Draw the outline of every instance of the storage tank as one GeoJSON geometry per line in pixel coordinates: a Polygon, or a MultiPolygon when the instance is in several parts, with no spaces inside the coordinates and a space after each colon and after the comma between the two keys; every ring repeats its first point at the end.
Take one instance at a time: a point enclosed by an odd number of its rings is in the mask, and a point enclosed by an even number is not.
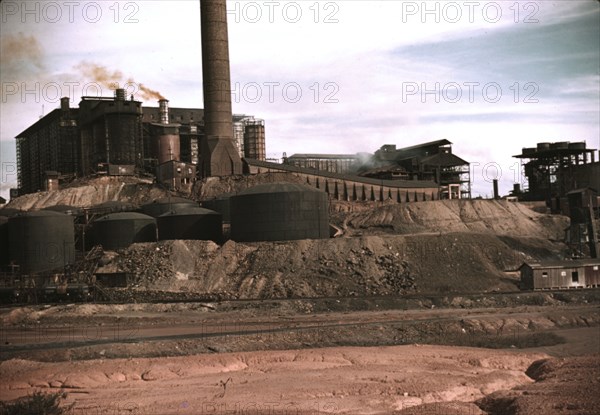
{"type": "Polygon", "coordinates": [[[550,145],[550,148],[554,150],[567,149],[569,148],[569,142],[555,142],[550,145]]]}
{"type": "Polygon", "coordinates": [[[157,199],[152,202],[142,205],[141,208],[142,213],[157,218],[163,214],[173,210],[192,207],[199,207],[197,202],[189,199],[178,197],[172,197],[170,198],[161,198],[157,199]]]}
{"type": "Polygon", "coordinates": [[[214,211],[198,207],[183,207],[163,214],[157,218],[158,232],[159,240],[211,240],[217,243],[221,243],[223,238],[222,215],[214,211]]]}
{"type": "Polygon", "coordinates": [[[536,153],[536,148],[523,148],[522,150],[522,154],[525,155],[532,155],[536,153]]]}
{"type": "Polygon", "coordinates": [[[267,241],[309,239],[320,239],[329,237],[329,208],[327,193],[303,184],[281,183],[271,183],[256,186],[243,191],[230,199],[231,226],[231,238],[236,241],[267,241]]]}
{"type": "Polygon", "coordinates": [[[203,201],[201,203],[203,207],[217,212],[221,214],[224,223],[230,223],[230,198],[233,194],[223,194],[214,199],[203,201]]]}
{"type": "Polygon", "coordinates": [[[9,208],[5,207],[0,209],[0,217],[8,217],[13,216],[20,213],[24,213],[25,211],[13,208],[9,208]]]}
{"type": "Polygon", "coordinates": [[[538,143],[537,146],[537,150],[540,151],[546,151],[550,149],[550,143],[546,142],[542,143],[538,143]]]}
{"type": "Polygon", "coordinates": [[[44,210],[19,214],[8,219],[8,226],[10,246],[10,259],[19,265],[22,273],[32,273],[55,270],[73,262],[75,257],[74,228],[73,217],[62,213],[44,210]]]}
{"type": "Polygon", "coordinates": [[[264,161],[266,159],[265,136],[265,131],[264,120],[255,119],[257,120],[251,120],[246,124],[244,134],[244,157],[246,158],[264,161]]]}
{"type": "Polygon", "coordinates": [[[121,213],[113,213],[100,217],[92,222],[89,234],[94,245],[102,245],[103,249],[110,250],[123,249],[134,243],[147,242],[152,242],[156,241],[156,221],[153,217],[139,213],[131,212],[125,212],[121,213]]]}
{"type": "Polygon", "coordinates": [[[73,206],[67,205],[53,205],[55,206],[51,206],[43,208],[42,210],[51,211],[62,213],[73,216],[80,216],[83,214],[83,210],[81,208],[73,206]]]}
{"type": "Polygon", "coordinates": [[[4,270],[4,269],[9,263],[9,248],[8,237],[9,239],[8,232],[8,218],[4,216],[0,216],[0,271],[4,270]]]}
{"type": "Polygon", "coordinates": [[[90,213],[99,214],[104,214],[120,212],[128,212],[136,210],[138,206],[136,206],[131,203],[119,201],[108,201],[100,204],[95,205],[90,208],[90,213]]]}
{"type": "Polygon", "coordinates": [[[585,150],[586,148],[586,142],[570,142],[568,146],[569,149],[578,150],[585,150]]]}

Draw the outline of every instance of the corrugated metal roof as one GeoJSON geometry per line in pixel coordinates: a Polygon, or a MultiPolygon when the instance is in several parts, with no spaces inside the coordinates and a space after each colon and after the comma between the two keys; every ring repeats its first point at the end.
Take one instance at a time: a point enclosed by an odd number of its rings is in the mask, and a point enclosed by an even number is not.
{"type": "Polygon", "coordinates": [[[600,265],[600,259],[579,259],[577,260],[554,260],[525,263],[524,262],[519,269],[525,266],[528,266],[533,269],[554,269],[569,268],[587,266],[600,265]]]}
{"type": "Polygon", "coordinates": [[[452,167],[470,164],[468,162],[457,156],[451,153],[438,153],[433,155],[422,158],[420,162],[425,165],[447,167],[452,167]]]}
{"type": "Polygon", "coordinates": [[[441,139],[443,140],[437,140],[420,144],[402,148],[396,150],[397,152],[401,152],[410,151],[421,148],[436,146],[449,145],[453,143],[446,139],[441,139]]]}

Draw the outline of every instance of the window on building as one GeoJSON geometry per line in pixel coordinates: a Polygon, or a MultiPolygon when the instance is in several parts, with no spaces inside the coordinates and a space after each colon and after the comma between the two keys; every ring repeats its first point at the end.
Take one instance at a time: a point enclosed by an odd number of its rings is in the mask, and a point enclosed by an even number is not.
{"type": "Polygon", "coordinates": [[[542,272],[542,277],[548,277],[548,273],[546,272],[542,272]]]}
{"type": "Polygon", "coordinates": [[[571,273],[572,277],[572,281],[573,283],[577,283],[579,282],[578,277],[578,271],[574,271],[571,273]]]}
{"type": "Polygon", "coordinates": [[[567,275],[566,271],[561,271],[561,276],[565,277],[567,275]]]}

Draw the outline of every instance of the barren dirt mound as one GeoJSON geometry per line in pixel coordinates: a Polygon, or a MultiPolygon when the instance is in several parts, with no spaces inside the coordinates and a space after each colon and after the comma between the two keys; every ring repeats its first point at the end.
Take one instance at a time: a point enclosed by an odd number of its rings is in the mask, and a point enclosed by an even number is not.
{"type": "Polygon", "coordinates": [[[101,177],[92,179],[82,179],[75,183],[56,191],[47,191],[24,195],[10,201],[7,207],[24,210],[37,209],[57,205],[68,205],[78,207],[88,207],[110,201],[118,201],[127,202],[138,205],[167,196],[169,192],[153,184],[150,180],[131,177],[101,177]]]}
{"type": "Polygon", "coordinates": [[[492,415],[541,414],[567,414],[594,415],[600,413],[600,396],[597,392],[600,386],[600,355],[595,355],[565,359],[546,359],[534,362],[527,371],[528,376],[536,378],[536,383],[521,386],[509,391],[499,391],[481,400],[478,405],[492,415]]]}
{"type": "Polygon", "coordinates": [[[264,243],[237,243],[230,241],[221,247],[211,242],[201,241],[170,241],[133,245],[111,260],[104,270],[129,272],[135,276],[135,285],[141,289],[190,292],[204,294],[224,293],[228,298],[273,298],[401,294],[455,292],[474,292],[518,289],[516,280],[509,278],[504,271],[515,269],[528,259],[556,258],[563,246],[535,238],[500,238],[493,235],[466,233],[454,233],[441,235],[393,235],[264,243]]]}
{"type": "Polygon", "coordinates": [[[305,184],[305,181],[296,175],[289,173],[274,173],[263,173],[250,176],[244,176],[214,177],[203,179],[196,182],[191,192],[197,200],[206,200],[213,199],[224,194],[236,194],[250,187],[265,183],[282,182],[305,184]]]}
{"type": "Polygon", "coordinates": [[[569,224],[568,218],[562,216],[541,214],[534,211],[518,203],[490,200],[445,200],[406,204],[389,204],[343,216],[337,215],[337,220],[342,219],[341,225],[347,229],[350,235],[358,233],[369,234],[387,232],[399,234],[431,233],[470,232],[517,236],[532,236],[554,240],[562,240],[564,236],[564,230],[569,224]]]}

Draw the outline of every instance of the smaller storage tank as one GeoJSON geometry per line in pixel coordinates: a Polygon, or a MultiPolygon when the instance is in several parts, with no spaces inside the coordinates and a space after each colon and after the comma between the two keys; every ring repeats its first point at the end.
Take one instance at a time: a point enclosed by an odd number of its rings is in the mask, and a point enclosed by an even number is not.
{"type": "Polygon", "coordinates": [[[9,241],[10,247],[10,260],[19,265],[22,273],[34,273],[59,269],[73,262],[75,257],[74,230],[74,224],[73,217],[61,213],[50,211],[33,211],[12,216],[8,220],[9,241]]]}
{"type": "Polygon", "coordinates": [[[51,206],[43,208],[43,210],[52,211],[62,213],[73,216],[79,216],[83,215],[83,211],[81,208],[73,206],[67,205],[53,205],[55,206],[51,206]]]}
{"type": "Polygon", "coordinates": [[[121,213],[114,213],[103,216],[93,221],[89,232],[90,238],[94,245],[101,245],[106,250],[110,250],[123,249],[134,243],[149,242],[153,242],[157,240],[156,233],[157,230],[155,218],[140,213],[130,212],[125,212],[121,213]]]}
{"type": "Polygon", "coordinates": [[[183,208],[198,207],[198,203],[192,200],[184,198],[178,197],[172,197],[170,198],[161,198],[157,199],[152,202],[142,205],[141,208],[142,213],[157,218],[163,214],[174,210],[178,210],[183,208]]]}
{"type": "Polygon", "coordinates": [[[211,240],[217,243],[221,243],[223,238],[222,221],[222,215],[214,211],[198,207],[183,207],[163,214],[157,218],[159,240],[211,240]]]}
{"type": "Polygon", "coordinates": [[[116,201],[109,201],[93,206],[88,210],[93,214],[104,214],[120,212],[128,212],[136,210],[137,208],[134,204],[126,202],[116,201]]]}
{"type": "Polygon", "coordinates": [[[303,184],[281,183],[271,183],[254,186],[230,198],[231,229],[231,236],[233,240],[246,242],[329,238],[329,207],[327,193],[303,184]]]}
{"type": "Polygon", "coordinates": [[[569,149],[578,150],[585,150],[586,148],[586,142],[570,142],[568,146],[569,149]]]}
{"type": "Polygon", "coordinates": [[[13,216],[20,213],[25,213],[25,211],[13,208],[8,208],[4,207],[6,208],[0,208],[0,217],[8,217],[13,216]]]}
{"type": "Polygon", "coordinates": [[[556,142],[551,144],[550,148],[553,150],[568,149],[569,147],[569,142],[556,142]]]}
{"type": "Polygon", "coordinates": [[[544,143],[538,143],[537,146],[537,150],[540,151],[546,151],[550,149],[550,143],[546,142],[542,142],[544,143]]]}
{"type": "Polygon", "coordinates": [[[230,198],[233,194],[223,194],[214,199],[203,201],[201,203],[203,207],[217,212],[221,214],[224,223],[230,223],[230,198]]]}

